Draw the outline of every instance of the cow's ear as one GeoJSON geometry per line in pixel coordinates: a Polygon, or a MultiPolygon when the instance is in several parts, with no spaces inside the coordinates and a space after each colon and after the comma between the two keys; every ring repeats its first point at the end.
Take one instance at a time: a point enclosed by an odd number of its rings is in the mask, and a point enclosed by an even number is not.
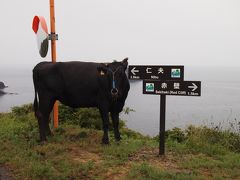
{"type": "Polygon", "coordinates": [[[107,72],[107,65],[105,64],[100,64],[102,65],[97,67],[98,73],[102,76],[106,74],[107,72]]]}
{"type": "Polygon", "coordinates": [[[125,58],[122,62],[124,69],[125,71],[127,69],[128,63],[128,58],[125,58]]]}

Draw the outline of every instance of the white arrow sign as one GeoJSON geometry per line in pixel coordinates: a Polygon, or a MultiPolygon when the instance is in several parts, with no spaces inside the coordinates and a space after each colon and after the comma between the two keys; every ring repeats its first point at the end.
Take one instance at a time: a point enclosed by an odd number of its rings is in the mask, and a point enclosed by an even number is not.
{"type": "Polygon", "coordinates": [[[199,87],[194,83],[192,83],[192,86],[188,86],[188,88],[192,88],[192,91],[194,91],[199,87]]]}
{"type": "Polygon", "coordinates": [[[139,71],[138,69],[137,71],[135,66],[134,68],[132,68],[131,72],[133,75],[137,75],[135,73],[139,72],[139,71]]]}

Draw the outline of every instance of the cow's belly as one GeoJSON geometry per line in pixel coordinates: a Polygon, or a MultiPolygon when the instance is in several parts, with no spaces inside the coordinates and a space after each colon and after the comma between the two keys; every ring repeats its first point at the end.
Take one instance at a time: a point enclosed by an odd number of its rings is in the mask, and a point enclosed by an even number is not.
{"type": "Polygon", "coordinates": [[[69,96],[65,97],[60,97],[58,100],[63,104],[74,108],[85,107],[97,107],[97,103],[96,98],[95,96],[80,96],[76,97],[76,96],[74,97],[69,96]]]}
{"type": "Polygon", "coordinates": [[[91,83],[84,81],[84,82],[72,84],[70,84],[64,88],[64,91],[63,91],[59,94],[57,99],[65,105],[76,108],[81,107],[96,107],[97,105],[97,96],[98,92],[97,83],[95,82],[91,83]]]}

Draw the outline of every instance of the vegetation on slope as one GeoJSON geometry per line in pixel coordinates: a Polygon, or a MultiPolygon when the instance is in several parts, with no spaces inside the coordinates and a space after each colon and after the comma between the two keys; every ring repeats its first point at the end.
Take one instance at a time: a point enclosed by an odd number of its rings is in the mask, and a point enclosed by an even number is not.
{"type": "Polygon", "coordinates": [[[240,179],[240,136],[239,132],[233,133],[230,131],[221,131],[217,128],[197,127],[189,126],[185,131],[177,128],[167,131],[166,135],[167,139],[166,144],[166,156],[162,157],[158,157],[158,137],[152,138],[140,134],[126,128],[123,121],[121,125],[122,140],[119,144],[114,141],[113,133],[110,131],[110,145],[106,146],[100,145],[102,135],[101,126],[101,119],[96,109],[84,109],[78,110],[70,109],[64,106],[60,108],[60,127],[54,131],[54,135],[48,139],[48,143],[42,145],[38,143],[38,126],[30,105],[13,108],[12,113],[0,114],[0,165],[8,168],[15,179],[185,179],[240,179]]]}

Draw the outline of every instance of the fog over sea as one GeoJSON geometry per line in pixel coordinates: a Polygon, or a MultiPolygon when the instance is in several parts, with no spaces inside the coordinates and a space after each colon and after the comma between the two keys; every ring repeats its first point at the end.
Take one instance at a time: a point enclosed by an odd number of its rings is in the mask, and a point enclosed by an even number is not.
{"type": "MultiPolygon", "coordinates": [[[[167,96],[166,127],[168,129],[175,127],[186,128],[189,124],[198,125],[202,125],[213,126],[213,124],[217,125],[220,123],[223,128],[228,128],[230,122],[240,121],[240,67],[191,67],[185,66],[185,80],[202,81],[202,97],[191,97],[167,96]]],[[[136,110],[128,115],[122,115],[122,118],[126,120],[128,127],[138,131],[152,136],[158,134],[159,128],[159,112],[160,96],[156,95],[142,95],[142,81],[131,81],[131,87],[128,98],[126,102],[126,106],[136,110]]],[[[5,92],[16,93],[18,95],[8,95],[0,96],[0,112],[7,112],[11,110],[11,107],[33,102],[34,94],[32,79],[32,67],[18,68],[19,67],[8,68],[0,67],[0,81],[2,81],[9,87],[4,90],[5,92]]]]}

